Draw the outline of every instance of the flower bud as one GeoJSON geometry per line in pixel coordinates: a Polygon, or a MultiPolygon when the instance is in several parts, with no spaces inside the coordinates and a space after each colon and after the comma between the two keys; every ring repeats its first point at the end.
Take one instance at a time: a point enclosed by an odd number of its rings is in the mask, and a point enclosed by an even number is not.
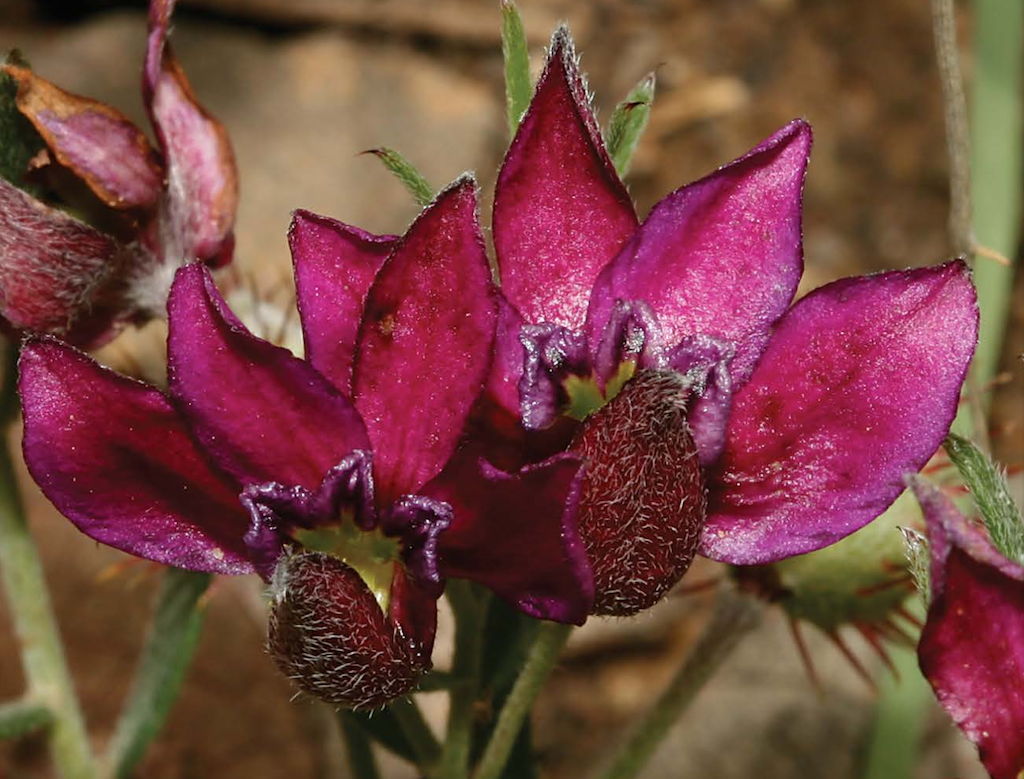
{"type": "Polygon", "coordinates": [[[579,510],[579,529],[593,569],[596,593],[594,615],[629,616],[653,605],[685,574],[697,550],[706,513],[706,493],[696,448],[686,420],[687,392],[682,377],[672,371],[640,370],[609,403],[585,420],[571,448],[587,459],[579,510]]]}
{"type": "Polygon", "coordinates": [[[429,667],[429,661],[383,610],[368,587],[354,569],[328,554],[300,552],[281,556],[272,580],[268,648],[281,670],[304,691],[331,704],[352,709],[376,709],[412,690],[420,674],[429,667]]]}

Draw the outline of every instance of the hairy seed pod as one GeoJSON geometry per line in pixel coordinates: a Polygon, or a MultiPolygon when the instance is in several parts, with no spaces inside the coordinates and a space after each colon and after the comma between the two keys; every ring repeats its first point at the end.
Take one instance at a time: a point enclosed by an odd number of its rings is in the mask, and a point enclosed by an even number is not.
{"type": "Polygon", "coordinates": [[[571,447],[587,460],[579,511],[579,528],[594,572],[596,593],[594,615],[629,616],[653,605],[684,575],[697,551],[706,514],[706,493],[696,448],[686,420],[687,393],[681,377],[673,371],[639,371],[615,398],[585,421],[571,447]]]}
{"type": "Polygon", "coordinates": [[[380,707],[411,690],[428,663],[385,613],[357,572],[333,556],[302,552],[281,555],[272,580],[268,648],[281,670],[304,691],[331,704],[352,709],[371,709],[380,707]]]}

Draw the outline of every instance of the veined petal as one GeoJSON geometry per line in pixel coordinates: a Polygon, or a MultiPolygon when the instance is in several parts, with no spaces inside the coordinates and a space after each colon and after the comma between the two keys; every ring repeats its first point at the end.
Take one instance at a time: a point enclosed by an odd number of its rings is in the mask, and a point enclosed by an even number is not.
{"type": "Polygon", "coordinates": [[[40,134],[60,164],[70,169],[108,206],[119,209],[154,207],[159,196],[162,184],[162,171],[155,153],[142,131],[120,112],[101,102],[69,93],[25,68],[8,65],[2,69],[18,83],[17,106],[40,134]]]}
{"type": "Polygon", "coordinates": [[[306,359],[343,394],[351,396],[352,365],[359,324],[367,293],[378,271],[397,240],[396,236],[377,236],[328,218],[299,209],[294,215],[288,236],[294,268],[298,308],[302,324],[306,359]]]}
{"type": "Polygon", "coordinates": [[[475,181],[465,176],[440,194],[408,230],[382,268],[368,294],[357,342],[353,382],[355,403],[365,422],[374,452],[374,475],[379,507],[387,505],[403,494],[414,494],[444,467],[461,436],[471,409],[481,391],[490,369],[497,307],[477,218],[475,181]]]}
{"type": "Polygon", "coordinates": [[[238,486],[208,465],[172,405],[159,391],[106,370],[81,353],[54,339],[44,338],[27,341],[21,354],[19,384],[25,421],[24,452],[29,471],[46,496],[87,536],[131,554],[184,569],[238,575],[253,571],[242,539],[249,521],[237,498],[238,486]]]}
{"type": "Polygon", "coordinates": [[[877,517],[903,490],[903,474],[918,471],[941,443],[956,412],[960,388],[977,340],[978,313],[975,292],[965,265],[960,260],[945,265],[841,280],[810,293],[783,316],[747,385],[735,395],[722,458],[709,476],[710,503],[702,554],[735,564],[765,563],[828,546],[877,517]]]}
{"type": "Polygon", "coordinates": [[[978,748],[982,760],[993,779],[1016,779],[1024,769],[1024,568],[1003,558],[981,530],[956,510],[951,501],[920,479],[912,483],[924,510],[932,554],[932,600],[918,650],[921,668],[947,713],[978,748]]]}
{"type": "Polygon", "coordinates": [[[237,172],[232,148],[225,128],[199,104],[184,73],[166,41],[174,0],[151,0],[149,16],[149,30],[144,71],[144,95],[165,161],[167,190],[159,225],[161,256],[169,262],[186,262],[197,258],[216,266],[230,261],[233,244],[232,233],[238,201],[237,172]]]}
{"type": "Polygon", "coordinates": [[[581,461],[576,455],[562,454],[513,474],[505,473],[470,455],[459,455],[439,477],[426,486],[425,493],[450,504],[454,511],[452,524],[438,537],[439,568],[443,576],[473,580],[493,590],[499,597],[532,617],[582,625],[594,601],[594,580],[576,524],[581,478],[581,461]]]}
{"type": "Polygon", "coordinates": [[[195,263],[178,270],[169,300],[168,371],[170,390],[198,440],[222,468],[245,484],[277,481],[316,490],[327,472],[353,450],[369,448],[365,430],[353,406],[308,364],[286,350],[252,336],[228,309],[205,266],[195,263]]]}
{"type": "Polygon", "coordinates": [[[0,317],[15,329],[56,334],[79,340],[74,330],[82,317],[88,314],[96,291],[125,258],[120,248],[112,239],[70,216],[46,206],[0,178],[0,317]]]}
{"type": "Polygon", "coordinates": [[[578,69],[574,46],[566,28],[556,31],[545,68],[532,101],[505,158],[496,187],[492,228],[504,292],[529,323],[547,322],[576,330],[583,325],[591,289],[602,268],[614,257],[638,224],[629,196],[604,148],[578,69]]]}
{"type": "Polygon", "coordinates": [[[657,315],[668,347],[688,336],[705,335],[737,345],[729,371],[737,388],[745,382],[767,342],[772,325],[785,312],[797,288],[803,267],[801,223],[803,183],[811,144],[811,127],[800,120],[792,122],[742,157],[697,182],[685,186],[658,202],[638,231],[597,279],[587,317],[587,333],[595,344],[619,299],[645,301],[657,315]]]}

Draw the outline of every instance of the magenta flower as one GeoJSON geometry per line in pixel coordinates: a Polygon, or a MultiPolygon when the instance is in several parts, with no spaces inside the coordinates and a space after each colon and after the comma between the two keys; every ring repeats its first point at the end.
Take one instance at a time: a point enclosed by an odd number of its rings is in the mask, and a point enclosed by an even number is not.
{"type": "Polygon", "coordinates": [[[100,210],[103,232],[61,211],[53,209],[0,179],[0,322],[10,329],[57,334],[78,344],[93,345],[111,336],[124,323],[162,315],[174,269],[196,258],[216,267],[231,260],[238,193],[233,153],[225,129],[200,106],[166,39],[174,0],[150,0],[148,41],[143,72],[143,96],[159,145],[154,150],[143,132],[115,109],[97,101],[67,93],[24,67],[4,66],[4,72],[18,84],[17,105],[45,142],[45,154],[35,159],[36,173],[71,174],[92,193],[84,211],[100,210]]]}
{"type": "MultiPolygon", "coordinates": [[[[532,617],[582,623],[593,599],[590,572],[574,523],[580,458],[563,454],[510,475],[457,451],[468,416],[487,377],[497,308],[477,221],[475,184],[464,177],[440,195],[400,240],[381,243],[350,236],[379,269],[372,285],[345,287],[364,303],[354,317],[326,318],[332,300],[304,293],[302,315],[311,363],[251,335],[227,308],[202,264],[179,270],[169,300],[169,396],[101,368],[80,353],[52,339],[31,339],[22,351],[20,384],[25,416],[24,451],[30,472],[50,500],[88,536],[132,554],[190,570],[237,574],[255,571],[272,582],[271,646],[284,670],[308,691],[342,706],[371,707],[409,690],[429,663],[439,595],[448,576],[476,580],[532,617]]],[[[314,252],[316,241],[344,238],[330,223],[299,216],[292,240],[314,252]]]]}
{"type": "Polygon", "coordinates": [[[794,121],[737,160],[665,197],[641,224],[602,144],[567,32],[557,31],[537,91],[500,169],[494,201],[493,234],[503,293],[495,363],[482,413],[488,450],[506,464],[528,462],[567,447],[587,457],[579,524],[594,569],[597,613],[628,614],[650,605],[682,575],[696,551],[733,564],[765,563],[828,546],[877,517],[903,490],[903,473],[918,470],[942,442],[956,410],[961,385],[976,342],[978,315],[973,287],[963,262],[834,282],[791,304],[802,272],[801,199],[812,133],[805,121],[794,121]]]}
{"type": "Polygon", "coordinates": [[[931,554],[931,601],[918,649],[919,664],[942,706],[979,750],[982,761],[993,779],[1017,779],[1024,771],[1024,567],[1006,558],[998,551],[982,528],[962,515],[946,496],[919,478],[911,483],[924,511],[931,554]]]}

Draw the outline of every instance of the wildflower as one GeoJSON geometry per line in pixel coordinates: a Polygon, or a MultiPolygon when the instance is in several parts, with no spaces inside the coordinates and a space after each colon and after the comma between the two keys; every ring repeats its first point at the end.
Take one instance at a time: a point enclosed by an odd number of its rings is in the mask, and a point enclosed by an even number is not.
{"type": "Polygon", "coordinates": [[[329,301],[302,298],[310,363],[249,334],[228,309],[205,267],[196,263],[179,270],[168,303],[169,396],[111,373],[53,339],[32,339],[22,352],[20,384],[26,421],[25,454],[31,474],[54,504],[88,536],[138,556],[189,569],[234,574],[256,571],[272,584],[270,647],[280,665],[303,689],[338,705],[373,708],[412,688],[420,672],[429,667],[438,599],[447,576],[476,580],[532,617],[582,623],[593,599],[589,570],[574,524],[579,458],[563,454],[510,475],[457,450],[467,418],[486,378],[497,312],[477,220],[475,184],[465,177],[442,193],[383,258],[359,317],[346,322],[347,332],[317,330],[315,308],[329,301]],[[343,390],[316,369],[329,357],[330,375],[351,377],[343,390]]]}
{"type": "Polygon", "coordinates": [[[944,709],[979,750],[982,762],[993,779],[1017,779],[1024,770],[1024,567],[1002,555],[982,528],[965,517],[939,490],[918,478],[911,483],[924,511],[931,556],[930,586],[931,600],[918,649],[919,664],[944,709]]]}
{"type": "Polygon", "coordinates": [[[51,181],[69,173],[90,193],[83,210],[98,213],[99,229],[42,202],[8,182],[0,179],[0,319],[8,328],[56,334],[81,345],[94,345],[110,337],[123,324],[162,315],[173,271],[195,258],[215,267],[231,261],[237,194],[237,179],[232,149],[224,128],[200,106],[166,38],[174,0],[150,0],[148,37],[143,73],[143,98],[157,138],[157,149],[152,148],[144,133],[114,107],[66,92],[24,67],[7,63],[2,72],[17,84],[16,106],[37,131],[45,149],[30,162],[34,176],[48,174],[51,181]]]}
{"type": "Polygon", "coordinates": [[[797,119],[730,164],[662,199],[641,224],[600,138],[568,32],[556,31],[546,66],[498,177],[492,228],[503,291],[495,363],[482,413],[489,448],[511,462],[527,462],[565,448],[586,456],[579,525],[594,567],[597,613],[627,615],[652,604],[681,576],[696,552],[734,564],[765,563],[828,546],[878,516],[903,490],[903,473],[919,469],[940,444],[956,411],[958,393],[975,344],[978,318],[973,287],[963,262],[848,279],[824,286],[791,305],[802,271],[802,189],[811,143],[811,127],[797,119]],[[620,412],[635,418],[656,415],[672,446],[641,445],[621,457],[628,433],[617,428],[620,412]],[[633,486],[628,506],[618,499],[622,482],[633,486]],[[665,565],[661,551],[671,544],[677,565],[665,565]],[[628,390],[636,381],[661,391],[628,390]]]}

